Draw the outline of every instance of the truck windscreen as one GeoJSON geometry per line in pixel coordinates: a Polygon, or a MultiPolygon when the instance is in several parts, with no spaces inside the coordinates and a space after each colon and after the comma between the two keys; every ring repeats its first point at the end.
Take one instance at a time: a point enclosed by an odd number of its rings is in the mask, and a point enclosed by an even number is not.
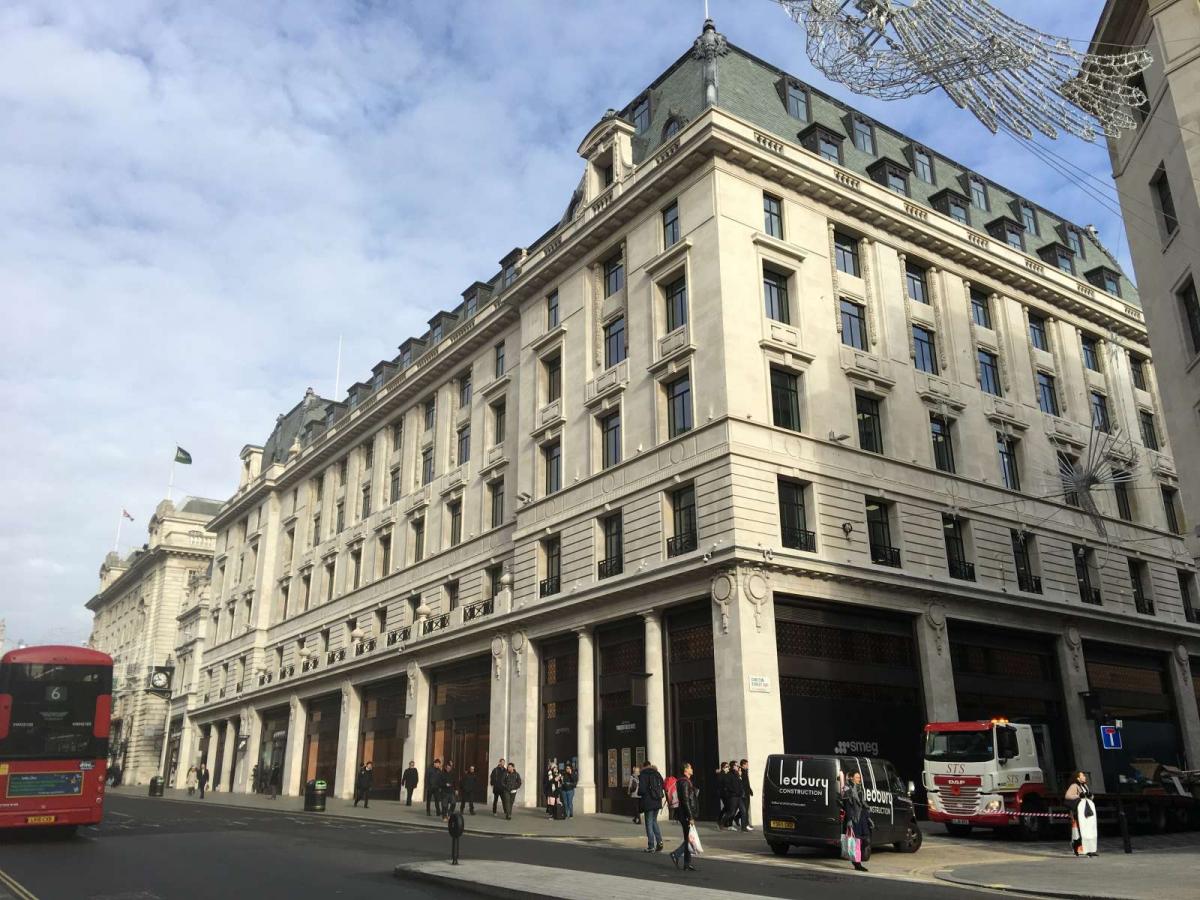
{"type": "Polygon", "coordinates": [[[994,759],[994,748],[993,733],[991,729],[975,731],[928,732],[925,736],[925,758],[932,761],[973,762],[982,762],[994,759]]]}

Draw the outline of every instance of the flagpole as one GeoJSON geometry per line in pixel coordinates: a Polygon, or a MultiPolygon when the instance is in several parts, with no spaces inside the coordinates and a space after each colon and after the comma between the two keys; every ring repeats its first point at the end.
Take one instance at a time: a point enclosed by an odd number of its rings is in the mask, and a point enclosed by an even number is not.
{"type": "Polygon", "coordinates": [[[333,396],[334,401],[338,399],[340,388],[340,371],[342,351],[342,335],[339,335],[338,347],[335,374],[335,386],[333,396]]]}
{"type": "Polygon", "coordinates": [[[176,451],[172,458],[172,462],[171,466],[166,498],[169,502],[172,498],[172,495],[174,476],[176,464],[176,458],[178,451],[176,451]]]}
{"type": "Polygon", "coordinates": [[[119,554],[119,543],[124,517],[124,509],[118,518],[118,525],[116,533],[116,539],[114,545],[114,553],[119,554]]]}

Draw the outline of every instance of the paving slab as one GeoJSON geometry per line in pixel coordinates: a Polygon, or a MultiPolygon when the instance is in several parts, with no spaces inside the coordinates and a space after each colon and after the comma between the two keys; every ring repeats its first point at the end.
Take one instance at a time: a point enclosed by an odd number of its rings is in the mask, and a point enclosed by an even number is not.
{"type": "Polygon", "coordinates": [[[1075,900],[1196,900],[1200,895],[1197,873],[1200,869],[1200,855],[1193,851],[1168,852],[1126,854],[1108,853],[1092,858],[1076,858],[1065,852],[1060,859],[1023,860],[1017,862],[979,863],[954,867],[934,873],[939,880],[960,885],[1075,900]]]}

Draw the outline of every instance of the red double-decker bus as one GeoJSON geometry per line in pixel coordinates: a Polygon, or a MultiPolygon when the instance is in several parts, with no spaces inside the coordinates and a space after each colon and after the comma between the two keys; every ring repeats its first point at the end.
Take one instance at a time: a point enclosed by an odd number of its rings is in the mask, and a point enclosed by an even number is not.
{"type": "Polygon", "coordinates": [[[112,697],[112,660],[108,655],[89,649],[66,646],[20,648],[0,656],[0,827],[48,827],[70,832],[80,825],[99,823],[102,817],[112,697]]]}

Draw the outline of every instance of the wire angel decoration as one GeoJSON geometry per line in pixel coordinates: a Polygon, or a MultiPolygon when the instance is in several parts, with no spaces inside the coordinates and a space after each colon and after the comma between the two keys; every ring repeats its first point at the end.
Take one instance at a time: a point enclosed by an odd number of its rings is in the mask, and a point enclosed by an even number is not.
{"type": "Polygon", "coordinates": [[[1114,489],[1118,485],[1131,483],[1137,481],[1138,455],[1130,438],[1119,429],[1109,432],[1093,427],[1084,453],[1077,462],[1064,454],[1059,454],[1057,470],[1048,473],[1047,497],[1061,497],[1070,505],[1078,506],[1089,519],[1099,534],[1108,538],[1105,520],[1096,503],[1094,492],[1100,489],[1114,489]]]}
{"type": "Polygon", "coordinates": [[[777,0],[790,17],[807,31],[807,54],[821,73],[858,93],[889,100],[906,98],[941,89],[994,133],[1003,128],[1030,140],[1035,130],[1056,139],[1060,129],[1092,142],[1099,134],[1114,136],[1137,125],[1130,109],[1147,103],[1147,96],[1131,79],[1147,68],[1153,59],[1146,49],[1117,54],[1089,54],[1073,49],[1066,39],[1045,34],[1000,12],[986,0],[777,0]]]}

